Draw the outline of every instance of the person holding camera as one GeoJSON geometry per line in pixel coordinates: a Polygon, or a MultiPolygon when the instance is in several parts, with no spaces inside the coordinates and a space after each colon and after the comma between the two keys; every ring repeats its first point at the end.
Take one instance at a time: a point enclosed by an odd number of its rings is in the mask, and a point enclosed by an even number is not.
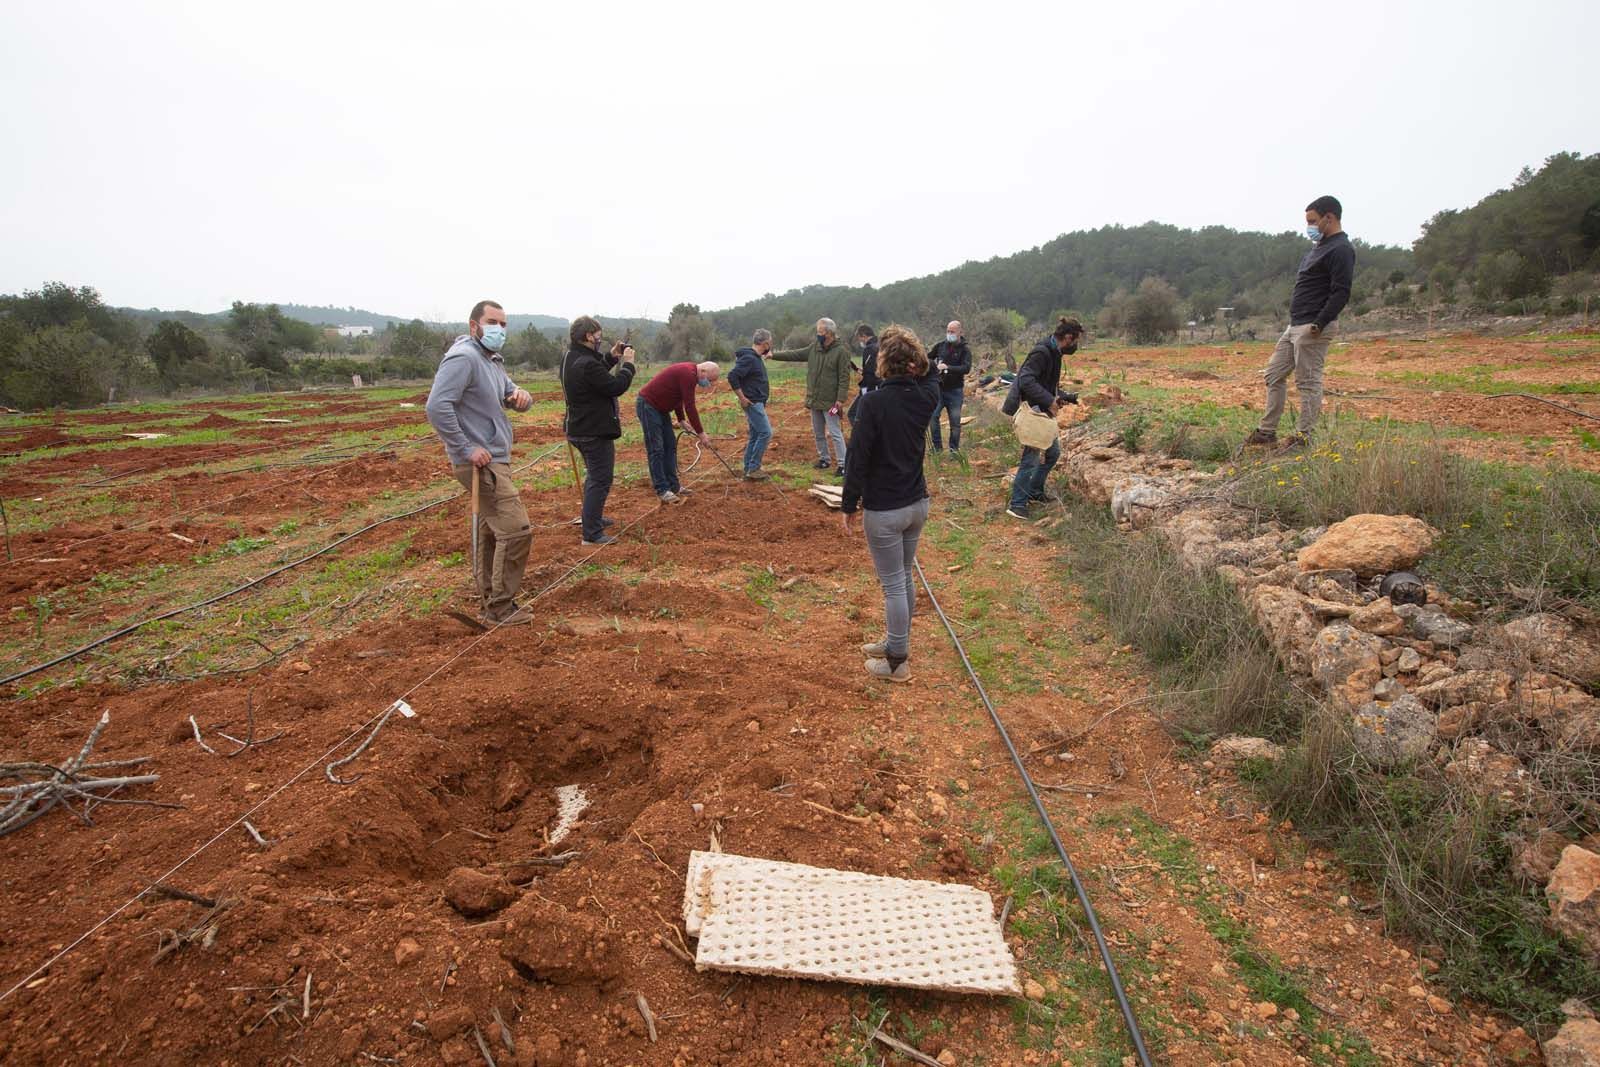
{"type": "Polygon", "coordinates": [[[876,371],[881,382],[876,390],[861,397],[846,465],[841,501],[842,522],[846,535],[854,535],[856,511],[862,509],[861,525],[886,601],[885,639],[862,645],[868,675],[896,682],[909,682],[910,625],[915,603],[914,564],[918,543],[929,512],[929,499],[923,471],[927,430],[938,399],[924,384],[929,361],[920,341],[912,330],[892,324],[881,334],[876,371]]]}
{"type": "MultiPolygon", "coordinates": [[[[1002,409],[1007,414],[1014,414],[1023,402],[1054,419],[1063,403],[1076,403],[1076,394],[1062,394],[1059,389],[1063,356],[1075,353],[1083,333],[1083,325],[1075,318],[1061,317],[1052,332],[1033,347],[1016,377],[1011,393],[1002,409]]],[[[1050,499],[1045,489],[1048,476],[1060,458],[1060,445],[1057,439],[1045,450],[1024,446],[1012,487],[1011,498],[1006,513],[1010,518],[1029,519],[1028,507],[1033,503],[1050,499]]]]}
{"type": "Polygon", "coordinates": [[[931,423],[932,445],[935,452],[944,451],[940,425],[944,411],[949,413],[949,448],[951,453],[959,452],[965,376],[972,368],[972,357],[961,322],[953,319],[947,326],[945,337],[933,346],[927,355],[937,373],[939,402],[931,423]]]}
{"type": "Polygon", "coordinates": [[[594,318],[582,315],[570,325],[570,346],[558,369],[566,404],[565,427],[566,438],[582,455],[586,469],[582,508],[582,545],[596,546],[614,543],[616,538],[604,532],[611,521],[602,515],[614,478],[616,440],[621,436],[619,397],[628,391],[636,370],[634,348],[620,340],[605,355],[600,351],[602,328],[594,318]]]}

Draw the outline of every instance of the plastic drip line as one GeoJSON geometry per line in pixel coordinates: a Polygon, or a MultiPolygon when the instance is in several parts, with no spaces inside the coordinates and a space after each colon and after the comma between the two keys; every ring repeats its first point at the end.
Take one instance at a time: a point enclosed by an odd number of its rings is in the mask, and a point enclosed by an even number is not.
{"type": "Polygon", "coordinates": [[[913,563],[931,604],[945,627],[1024,784],[1029,795],[1069,876],[1092,933],[1141,1067],[1153,1067],[1144,1039],[1095,911],[1078,873],[1057,832],[1040,795],[998,712],[989,697],[952,624],[940,606],[920,562],[917,558],[913,563]]]}
{"type": "MultiPolygon", "coordinates": [[[[137,631],[151,624],[204,608],[249,590],[275,577],[328,553],[378,527],[413,516],[455,500],[467,492],[463,490],[421,505],[405,512],[378,520],[294,561],[284,564],[246,582],[201,601],[169,610],[133,623],[48,661],[37,664],[0,679],[0,686],[4,686],[77,658],[93,650],[137,631]]],[[[558,445],[535,457],[517,470],[525,470],[557,451],[558,445]]]]}

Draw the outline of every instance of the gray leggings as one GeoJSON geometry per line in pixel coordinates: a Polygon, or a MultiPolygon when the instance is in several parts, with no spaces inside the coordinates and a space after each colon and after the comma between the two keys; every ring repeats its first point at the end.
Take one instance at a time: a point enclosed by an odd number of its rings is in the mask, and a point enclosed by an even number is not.
{"type": "Polygon", "coordinates": [[[920,535],[929,514],[930,500],[925,498],[913,504],[893,510],[863,511],[863,528],[876,572],[884,591],[886,606],[886,642],[889,655],[898,659],[908,658],[910,625],[915,603],[914,563],[920,535]]]}

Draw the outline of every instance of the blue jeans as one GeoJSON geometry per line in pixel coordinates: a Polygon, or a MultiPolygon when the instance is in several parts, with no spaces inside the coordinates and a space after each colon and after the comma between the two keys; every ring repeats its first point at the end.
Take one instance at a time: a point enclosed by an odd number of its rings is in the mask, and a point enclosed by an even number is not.
{"type": "Polygon", "coordinates": [[[949,447],[953,451],[959,450],[960,438],[961,414],[964,401],[964,388],[940,389],[940,396],[931,421],[932,444],[935,451],[943,451],[943,444],[941,436],[941,412],[948,410],[950,427],[949,437],[950,441],[949,447]]]}
{"type": "Polygon", "coordinates": [[[677,466],[677,440],[671,413],[660,412],[641,395],[636,398],[636,414],[642,429],[651,484],[658,496],[670,491],[676,493],[680,487],[677,466]]]}
{"type": "Polygon", "coordinates": [[[760,469],[763,457],[772,436],[772,427],[763,402],[754,402],[744,409],[749,431],[749,435],[743,459],[743,469],[747,473],[760,469]]]}
{"type": "Polygon", "coordinates": [[[1024,513],[1029,502],[1042,499],[1047,477],[1060,458],[1060,445],[1058,440],[1045,451],[1029,447],[1024,447],[1013,483],[1010,505],[1012,510],[1024,513]]]}

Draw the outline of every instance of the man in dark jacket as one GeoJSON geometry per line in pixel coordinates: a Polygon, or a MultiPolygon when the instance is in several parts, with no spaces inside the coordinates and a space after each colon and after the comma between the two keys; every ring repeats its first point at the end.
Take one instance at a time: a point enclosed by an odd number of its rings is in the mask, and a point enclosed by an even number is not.
{"type": "Polygon", "coordinates": [[[768,376],[764,361],[772,348],[772,333],[765,329],[758,329],[753,333],[751,346],[738,349],[735,355],[735,364],[728,376],[728,382],[746,416],[749,436],[743,458],[743,473],[746,480],[759,481],[770,477],[761,467],[765,451],[772,437],[771,423],[765,409],[769,396],[768,376]]]}
{"type": "Polygon", "coordinates": [[[935,452],[943,452],[940,421],[942,412],[949,411],[949,446],[952,453],[959,452],[960,441],[961,413],[964,401],[964,378],[972,368],[972,358],[961,323],[953,319],[947,326],[945,338],[933,346],[927,355],[938,375],[939,400],[931,422],[932,446],[935,452]]]}
{"type": "Polygon", "coordinates": [[[1336,198],[1323,195],[1306,207],[1307,235],[1314,245],[1301,261],[1291,299],[1290,320],[1263,372],[1267,394],[1263,422],[1246,438],[1246,445],[1274,445],[1277,440],[1277,428],[1287,402],[1287,379],[1293,374],[1301,403],[1296,432],[1285,442],[1289,448],[1304,448],[1320,414],[1326,356],[1336,329],[1336,319],[1350,298],[1356,251],[1342,228],[1342,206],[1336,198]]]}
{"type": "Polygon", "coordinates": [[[634,348],[619,340],[607,356],[599,351],[602,333],[599,322],[585,315],[573,321],[569,333],[571,343],[559,369],[566,404],[565,431],[568,440],[583,457],[586,469],[582,511],[582,543],[588,547],[613,543],[616,539],[604,532],[610,522],[602,514],[614,478],[615,442],[621,435],[620,406],[617,399],[629,389],[636,369],[634,348]]]}
{"type": "MultiPolygon", "coordinates": [[[[1021,403],[1054,417],[1065,399],[1058,394],[1063,356],[1076,352],[1084,328],[1077,319],[1062,317],[1053,332],[1033,347],[1013,383],[1021,403]]],[[[1048,476],[1060,457],[1060,445],[1057,439],[1045,451],[1024,446],[1013,483],[1011,498],[1006,514],[1016,519],[1029,519],[1029,504],[1050,499],[1045,487],[1048,476]]]]}
{"type": "Polygon", "coordinates": [[[848,346],[840,342],[835,322],[830,318],[820,318],[816,324],[816,341],[812,344],[800,349],[772,351],[770,359],[791,362],[804,362],[808,365],[804,405],[811,411],[813,432],[818,455],[816,468],[825,470],[830,466],[828,452],[831,443],[836,476],[843,477],[846,458],[846,448],[841,419],[850,389],[851,361],[848,346]]]}

